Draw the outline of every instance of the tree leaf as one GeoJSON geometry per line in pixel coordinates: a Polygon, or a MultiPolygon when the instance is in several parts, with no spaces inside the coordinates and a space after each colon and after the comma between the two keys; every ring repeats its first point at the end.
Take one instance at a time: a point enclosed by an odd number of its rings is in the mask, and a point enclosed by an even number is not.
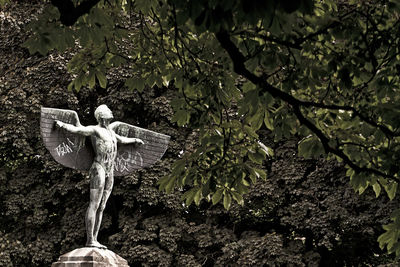
{"type": "Polygon", "coordinates": [[[142,92],[144,88],[144,80],[142,78],[138,77],[130,77],[132,78],[128,78],[125,82],[125,84],[129,89],[133,90],[135,89],[139,91],[140,92],[142,92]]]}
{"type": "Polygon", "coordinates": [[[185,110],[181,109],[177,111],[176,111],[172,119],[173,122],[177,122],[178,126],[182,126],[188,123],[190,118],[190,114],[185,110]]]}
{"type": "Polygon", "coordinates": [[[299,156],[303,156],[305,158],[316,158],[321,155],[324,151],[324,149],[318,138],[314,136],[311,136],[306,138],[299,142],[298,149],[299,156]]]}
{"type": "Polygon", "coordinates": [[[193,201],[195,196],[199,189],[196,187],[194,188],[193,188],[186,192],[182,195],[182,199],[186,200],[185,201],[185,205],[187,206],[190,206],[193,201]]]}
{"type": "Polygon", "coordinates": [[[174,177],[170,177],[168,181],[165,186],[165,190],[167,194],[168,192],[168,194],[172,192],[176,182],[176,178],[174,177]]]}
{"type": "Polygon", "coordinates": [[[232,199],[230,192],[225,190],[224,193],[223,204],[225,209],[228,210],[229,210],[231,205],[232,199]]]}
{"type": "Polygon", "coordinates": [[[244,205],[244,201],[242,195],[237,192],[233,191],[231,191],[232,196],[235,201],[240,205],[242,206],[244,205]]]}
{"type": "Polygon", "coordinates": [[[102,88],[106,88],[107,84],[107,79],[105,75],[102,71],[96,71],[96,76],[98,80],[100,85],[102,88]]]}
{"type": "Polygon", "coordinates": [[[393,200],[396,194],[397,190],[397,188],[398,184],[393,182],[391,183],[386,184],[388,185],[384,185],[384,188],[390,200],[393,200]]]}
{"type": "Polygon", "coordinates": [[[377,198],[380,194],[381,190],[381,186],[377,183],[376,182],[373,186],[373,189],[376,195],[377,198]]]}
{"type": "Polygon", "coordinates": [[[200,186],[194,196],[194,201],[197,206],[199,205],[202,198],[202,189],[200,186]]]}
{"type": "Polygon", "coordinates": [[[88,81],[89,88],[93,89],[95,85],[95,72],[92,68],[89,72],[87,79],[88,81]]]}
{"type": "Polygon", "coordinates": [[[212,199],[212,204],[215,205],[219,202],[222,198],[223,189],[221,188],[220,188],[213,194],[212,199]]]}

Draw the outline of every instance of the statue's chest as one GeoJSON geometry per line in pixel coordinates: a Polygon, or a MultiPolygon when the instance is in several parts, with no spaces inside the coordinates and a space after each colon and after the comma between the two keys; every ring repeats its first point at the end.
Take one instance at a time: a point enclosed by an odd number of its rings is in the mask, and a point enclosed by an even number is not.
{"type": "Polygon", "coordinates": [[[96,145],[97,150],[99,150],[110,153],[110,152],[114,152],[115,148],[116,150],[117,142],[115,134],[111,130],[105,129],[100,129],[98,132],[98,136],[95,138],[97,139],[95,143],[96,145]]]}

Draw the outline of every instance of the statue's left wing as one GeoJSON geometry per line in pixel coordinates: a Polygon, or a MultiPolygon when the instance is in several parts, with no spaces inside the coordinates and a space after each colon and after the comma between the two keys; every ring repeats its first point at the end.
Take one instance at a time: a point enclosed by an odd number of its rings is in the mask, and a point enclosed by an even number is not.
{"type": "Polygon", "coordinates": [[[170,136],[145,129],[121,122],[114,122],[109,126],[117,134],[121,136],[133,138],[140,138],[145,144],[118,144],[117,155],[114,166],[114,176],[123,176],[132,172],[133,170],[147,167],[153,164],[161,158],[167,149],[170,138],[170,136]]]}
{"type": "Polygon", "coordinates": [[[90,139],[78,134],[71,133],[59,128],[55,128],[55,120],[57,120],[77,126],[81,125],[77,114],[75,111],[62,109],[48,108],[42,107],[41,112],[40,129],[44,144],[55,160],[64,166],[79,170],[89,170],[93,162],[94,154],[90,139]]]}

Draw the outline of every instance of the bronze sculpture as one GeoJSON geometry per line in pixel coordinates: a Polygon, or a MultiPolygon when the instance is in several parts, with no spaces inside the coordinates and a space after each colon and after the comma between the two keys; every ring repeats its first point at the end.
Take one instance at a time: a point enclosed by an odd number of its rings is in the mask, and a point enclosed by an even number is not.
{"type": "Polygon", "coordinates": [[[103,213],[105,207],[113,186],[114,176],[122,176],[130,173],[135,169],[142,168],[152,165],[165,153],[170,137],[165,135],[120,122],[111,122],[113,115],[110,109],[105,105],[99,105],[94,114],[99,125],[81,126],[76,111],[41,107],[41,133],[46,147],[50,152],[55,160],[65,166],[76,169],[89,171],[90,185],[90,200],[85,219],[87,238],[86,247],[107,248],[96,240],[99,231],[103,213]]]}

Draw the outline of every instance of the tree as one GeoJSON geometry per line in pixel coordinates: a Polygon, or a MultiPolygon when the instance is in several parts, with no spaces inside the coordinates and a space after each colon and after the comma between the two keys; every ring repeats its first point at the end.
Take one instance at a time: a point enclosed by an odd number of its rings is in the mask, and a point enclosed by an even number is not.
{"type": "Polygon", "coordinates": [[[387,262],[375,240],[382,231],[379,224],[387,224],[389,211],[398,205],[397,199],[388,204],[382,197],[374,201],[374,193],[368,191],[358,199],[347,185],[341,165],[319,159],[305,159],[296,157],[299,138],[274,142],[274,134],[264,128],[257,131],[260,141],[275,150],[275,156],[263,162],[261,168],[269,173],[267,181],[259,180],[251,186],[242,206],[232,203],[228,212],[220,204],[210,207],[211,203],[201,202],[200,207],[182,206],[181,191],[166,195],[157,191],[156,182],[160,176],[168,173],[171,165],[183,151],[194,151],[199,133],[188,125],[179,128],[171,122],[172,114],[170,103],[177,93],[173,86],[147,88],[141,92],[128,90],[123,84],[126,68],[113,68],[107,72],[107,88],[102,89],[97,82],[92,90],[84,85],[79,92],[65,90],[72,77],[66,73],[66,63],[76,51],[69,49],[66,53],[50,52],[48,56],[31,55],[19,46],[29,37],[25,27],[26,23],[42,13],[43,5],[38,1],[16,1],[0,10],[0,101],[2,108],[0,115],[0,266],[47,266],[60,255],[81,245],[84,241],[83,214],[87,202],[88,188],[84,173],[67,170],[53,161],[40,140],[38,121],[40,106],[50,106],[77,110],[85,125],[93,123],[92,111],[100,103],[107,103],[119,119],[171,135],[173,140],[164,159],[154,168],[141,171],[123,179],[117,179],[113,194],[107,209],[101,235],[105,243],[129,260],[131,265],[148,266],[245,265],[279,264],[314,265],[376,265],[387,262]]]}
{"type": "MultiPolygon", "coordinates": [[[[31,53],[45,54],[55,48],[61,52],[70,47],[78,50],[67,65],[74,78],[68,88],[79,91],[83,86],[107,88],[109,69],[122,68],[127,69],[125,85],[140,92],[146,88],[167,86],[176,88],[176,98],[171,103],[174,109],[173,120],[180,126],[197,129],[198,145],[183,152],[182,159],[174,163],[170,174],[159,181],[160,188],[170,193],[175,187],[188,189],[184,195],[187,206],[205,199],[215,204],[222,201],[225,208],[230,208],[233,200],[241,204],[249,186],[259,178],[266,179],[266,173],[262,167],[265,157],[273,155],[272,150],[260,142],[259,129],[270,129],[276,141],[292,136],[299,137],[298,153],[307,158],[317,158],[324,154],[328,159],[336,159],[346,166],[351,185],[361,193],[371,186],[378,197],[383,189],[392,200],[395,196],[399,179],[399,87],[399,15],[400,5],[398,1],[298,1],[295,5],[289,1],[187,1],[181,0],[159,1],[124,1],[74,0],[66,1],[52,0],[37,22],[31,24],[34,36],[25,43],[31,53]]],[[[385,226],[386,233],[379,238],[380,245],[400,255],[400,244],[398,240],[400,212],[393,212],[393,223],[385,226]]]]}

